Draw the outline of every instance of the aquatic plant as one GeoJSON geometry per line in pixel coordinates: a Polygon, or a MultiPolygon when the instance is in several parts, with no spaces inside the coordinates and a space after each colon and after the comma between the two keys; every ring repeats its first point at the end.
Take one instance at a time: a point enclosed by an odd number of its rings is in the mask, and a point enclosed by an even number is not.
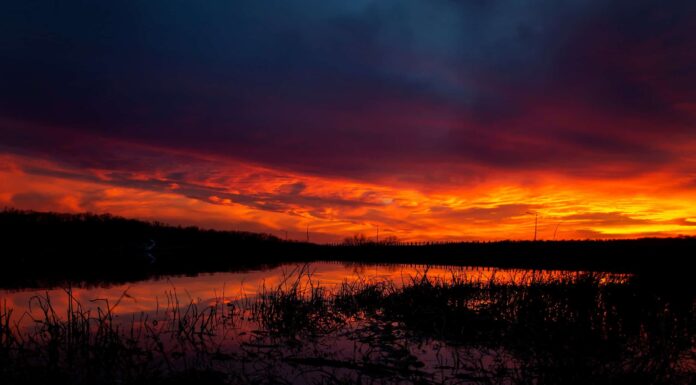
{"type": "Polygon", "coordinates": [[[281,283],[260,289],[259,294],[232,301],[222,296],[209,301],[181,301],[175,287],[166,293],[166,301],[153,312],[121,318],[118,311],[120,301],[129,296],[127,290],[113,303],[105,299],[94,299],[96,309],[88,310],[67,288],[68,307],[65,314],[58,314],[48,294],[31,298],[31,307],[37,310],[29,328],[21,329],[19,320],[6,304],[0,308],[0,373],[5,383],[130,384],[199,381],[210,383],[370,383],[581,384],[589,383],[690,384],[696,372],[696,319],[693,293],[645,286],[640,279],[619,277],[613,280],[596,273],[570,273],[539,281],[534,275],[503,284],[493,276],[485,282],[454,273],[449,279],[429,277],[427,270],[400,283],[362,279],[347,281],[333,290],[317,283],[307,265],[287,273],[281,283]]]}

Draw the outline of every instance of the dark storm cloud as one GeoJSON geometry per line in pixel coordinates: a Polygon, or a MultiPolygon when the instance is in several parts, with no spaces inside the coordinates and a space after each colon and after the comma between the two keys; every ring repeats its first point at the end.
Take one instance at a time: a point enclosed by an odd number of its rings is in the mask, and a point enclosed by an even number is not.
{"type": "Polygon", "coordinates": [[[621,163],[621,172],[640,172],[679,161],[667,144],[696,129],[693,111],[677,107],[696,101],[694,2],[688,1],[509,1],[471,2],[396,1],[321,1],[298,2],[276,1],[246,1],[50,2],[24,1],[4,5],[0,18],[1,75],[0,110],[4,146],[43,153],[82,167],[106,167],[120,160],[108,158],[96,142],[79,145],[82,134],[227,156],[298,171],[362,178],[396,175],[397,179],[427,182],[433,168],[445,164],[456,165],[455,175],[467,165],[480,165],[503,170],[547,169],[569,173],[602,173],[599,166],[621,163]],[[23,122],[37,128],[28,135],[8,128],[8,122],[23,122]],[[75,131],[74,135],[42,139],[58,128],[75,131]]]}

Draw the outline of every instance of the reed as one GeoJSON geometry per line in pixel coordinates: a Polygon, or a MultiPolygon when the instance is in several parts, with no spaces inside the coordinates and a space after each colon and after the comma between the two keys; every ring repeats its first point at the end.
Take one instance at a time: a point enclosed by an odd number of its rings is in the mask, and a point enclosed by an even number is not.
{"type": "Polygon", "coordinates": [[[447,279],[429,277],[427,270],[402,282],[357,280],[346,281],[334,289],[323,286],[306,266],[287,273],[279,284],[261,287],[258,295],[231,302],[223,295],[208,302],[183,300],[175,288],[167,292],[161,309],[121,319],[118,312],[121,301],[129,296],[127,290],[114,302],[96,298],[89,307],[79,302],[70,288],[65,290],[68,306],[65,314],[58,314],[48,294],[31,298],[31,306],[35,315],[28,330],[19,328],[23,315],[18,319],[6,302],[0,306],[0,372],[5,384],[24,383],[107,384],[184,383],[292,383],[288,373],[304,378],[309,383],[416,383],[569,384],[592,383],[689,384],[696,372],[696,320],[694,295],[642,287],[639,281],[623,278],[612,280],[595,273],[574,273],[543,281],[532,275],[504,284],[492,277],[486,282],[455,274],[447,279]],[[352,344],[354,351],[351,357],[341,356],[333,345],[339,341],[352,344]],[[424,358],[422,349],[434,350],[436,365],[424,358]]]}

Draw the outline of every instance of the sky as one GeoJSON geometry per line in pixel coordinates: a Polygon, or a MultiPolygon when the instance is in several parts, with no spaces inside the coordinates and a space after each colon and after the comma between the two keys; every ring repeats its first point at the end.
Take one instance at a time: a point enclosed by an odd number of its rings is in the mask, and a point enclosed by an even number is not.
{"type": "Polygon", "coordinates": [[[491,0],[453,1],[330,0],[282,1],[26,1],[4,2],[0,14],[0,206],[44,211],[109,213],[150,220],[228,230],[261,231],[304,241],[308,228],[312,242],[333,242],[359,233],[410,240],[473,240],[532,239],[538,215],[538,239],[598,239],[696,234],[696,1],[491,0]]]}

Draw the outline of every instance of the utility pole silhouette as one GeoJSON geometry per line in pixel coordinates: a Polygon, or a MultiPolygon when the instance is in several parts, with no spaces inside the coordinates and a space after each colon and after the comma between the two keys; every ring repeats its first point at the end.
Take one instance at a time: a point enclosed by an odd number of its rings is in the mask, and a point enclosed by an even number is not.
{"type": "Polygon", "coordinates": [[[531,214],[535,215],[534,235],[534,236],[533,240],[536,241],[537,239],[538,220],[538,213],[536,212],[527,212],[527,214],[531,214]]]}

